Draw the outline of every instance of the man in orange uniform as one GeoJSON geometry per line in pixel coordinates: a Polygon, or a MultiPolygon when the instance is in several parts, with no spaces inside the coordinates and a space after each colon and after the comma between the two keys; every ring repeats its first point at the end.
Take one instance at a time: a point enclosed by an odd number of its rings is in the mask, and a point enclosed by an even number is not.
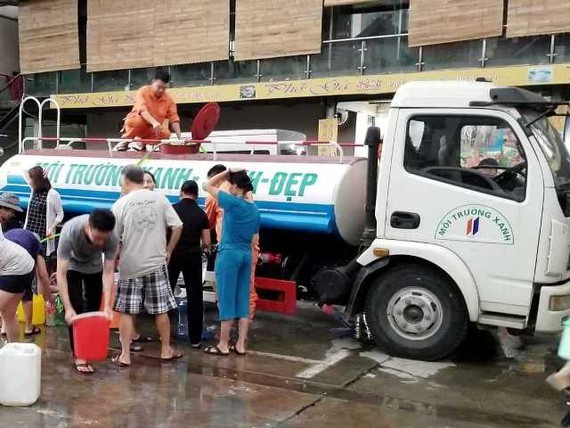
{"type": "MultiPolygon", "coordinates": [[[[206,214],[207,214],[211,229],[215,229],[218,242],[221,242],[222,231],[223,209],[219,207],[217,199],[209,194],[206,196],[205,208],[206,214]]],[[[258,298],[255,288],[255,270],[260,251],[259,242],[259,236],[255,235],[252,247],[252,265],[250,283],[250,309],[249,314],[250,318],[250,322],[253,321],[256,305],[258,298]]],[[[225,166],[218,164],[211,168],[208,173],[208,179],[226,170],[225,166]]],[[[220,184],[220,189],[221,189],[229,193],[230,183],[226,180],[220,184]]]]}
{"type": "MultiPolygon", "coordinates": [[[[175,103],[166,91],[167,85],[170,80],[170,75],[165,70],[158,70],[155,75],[150,85],[143,86],[137,92],[134,105],[131,111],[124,120],[122,139],[169,139],[171,134],[170,129],[163,129],[163,123],[167,118],[170,127],[176,134],[178,139],[182,139],[180,125],[180,119],[177,112],[177,108],[175,103]]],[[[118,151],[126,151],[129,147],[139,150],[144,150],[144,144],[135,142],[130,145],[126,142],[120,142],[114,149],[118,151]]]]}

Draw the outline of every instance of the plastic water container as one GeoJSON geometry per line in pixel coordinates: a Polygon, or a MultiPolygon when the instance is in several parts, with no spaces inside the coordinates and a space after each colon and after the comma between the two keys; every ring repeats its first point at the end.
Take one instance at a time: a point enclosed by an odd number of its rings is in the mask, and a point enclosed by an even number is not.
{"type": "Polygon", "coordinates": [[[558,352],[558,356],[570,362],[570,318],[565,318],[562,323],[563,329],[562,335],[559,343],[558,352]]]}
{"type": "MultiPolygon", "coordinates": [[[[40,293],[40,295],[34,295],[32,304],[33,308],[32,320],[32,324],[36,326],[39,325],[44,325],[46,321],[45,306],[45,302],[43,297],[40,293]]],[[[20,302],[17,309],[17,316],[19,322],[25,322],[25,315],[23,311],[22,303],[20,302]]]]}
{"type": "Polygon", "coordinates": [[[175,298],[178,306],[178,324],[176,332],[176,339],[182,341],[188,341],[189,339],[187,311],[188,309],[187,304],[187,300],[184,296],[184,298],[175,298]]]}
{"type": "Polygon", "coordinates": [[[41,350],[37,345],[29,343],[8,343],[0,351],[0,404],[6,406],[28,406],[34,404],[38,399],[40,395],[41,383],[41,350]]]}
{"type": "Polygon", "coordinates": [[[100,361],[106,359],[108,353],[110,321],[104,312],[89,312],[76,317],[73,323],[73,332],[75,352],[76,358],[91,361],[100,361]]]}

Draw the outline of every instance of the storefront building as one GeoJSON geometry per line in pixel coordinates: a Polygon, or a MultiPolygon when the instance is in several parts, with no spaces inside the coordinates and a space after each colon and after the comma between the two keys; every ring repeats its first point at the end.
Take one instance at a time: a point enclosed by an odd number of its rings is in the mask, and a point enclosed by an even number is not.
{"type": "Polygon", "coordinates": [[[378,0],[210,0],[203,2],[187,0],[120,2],[108,0],[53,0],[49,2],[20,1],[20,70],[26,75],[26,93],[37,96],[54,96],[62,106],[64,122],[77,125],[84,136],[116,136],[122,118],[129,109],[136,89],[150,80],[156,67],[168,67],[172,77],[171,93],[179,104],[184,128],[189,127],[194,113],[204,102],[215,101],[223,105],[220,129],[281,128],[302,131],[310,139],[318,136],[318,120],[337,114],[340,119],[339,140],[352,141],[362,138],[362,130],[371,123],[381,124],[387,103],[397,88],[406,81],[439,79],[454,80],[488,79],[499,84],[523,86],[557,99],[570,100],[570,3],[556,0],[482,0],[478,2],[463,0],[378,0]]]}

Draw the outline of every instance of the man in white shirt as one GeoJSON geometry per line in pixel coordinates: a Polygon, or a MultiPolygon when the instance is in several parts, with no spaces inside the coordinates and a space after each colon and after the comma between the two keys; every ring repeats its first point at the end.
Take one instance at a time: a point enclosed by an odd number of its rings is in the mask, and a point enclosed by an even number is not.
{"type": "Polygon", "coordinates": [[[169,284],[166,266],[182,232],[182,222],[165,196],[144,188],[144,171],[139,166],[129,165],[122,172],[122,192],[124,196],[115,203],[112,208],[117,220],[116,229],[122,243],[119,268],[120,276],[113,309],[122,314],[119,328],[122,352],[117,361],[120,366],[127,366],[131,365],[130,346],[134,329],[133,317],[141,312],[143,308],[150,314],[155,315],[157,329],[161,338],[161,360],[168,361],[182,357],[182,353],[174,351],[170,344],[170,321],[167,313],[177,306],[169,284]],[[171,236],[167,244],[167,229],[171,229],[171,236]]]}
{"type": "Polygon", "coordinates": [[[20,301],[24,291],[31,287],[33,277],[34,273],[35,263],[33,259],[24,248],[17,244],[6,239],[2,234],[0,228],[0,313],[3,320],[8,338],[10,342],[17,341],[19,333],[19,324],[15,317],[17,306],[20,301]]]}

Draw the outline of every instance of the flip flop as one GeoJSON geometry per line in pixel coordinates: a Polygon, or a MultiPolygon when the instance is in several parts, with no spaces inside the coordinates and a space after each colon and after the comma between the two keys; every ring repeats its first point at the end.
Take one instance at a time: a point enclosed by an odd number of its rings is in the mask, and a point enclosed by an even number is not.
{"type": "Polygon", "coordinates": [[[230,352],[223,352],[217,347],[219,346],[212,346],[204,348],[204,353],[211,355],[222,356],[229,356],[230,352]]]}
{"type": "Polygon", "coordinates": [[[168,362],[176,360],[182,358],[184,354],[181,352],[174,352],[172,356],[168,358],[159,357],[162,362],[168,362]]]}
{"type": "Polygon", "coordinates": [[[117,364],[119,368],[126,368],[131,366],[130,362],[129,364],[125,363],[120,360],[120,356],[118,356],[116,357],[111,359],[111,362],[117,364]]]}
{"type": "Polygon", "coordinates": [[[142,335],[138,335],[140,336],[136,339],[133,339],[132,342],[135,343],[147,343],[153,342],[154,339],[151,337],[143,337],[142,335]]]}
{"type": "Polygon", "coordinates": [[[90,375],[94,374],[95,371],[92,366],[91,366],[87,363],[75,364],[74,362],[74,365],[76,372],[82,375],[90,375]]]}
{"type": "Polygon", "coordinates": [[[135,344],[131,344],[130,347],[130,351],[133,352],[142,352],[143,350],[142,346],[135,344]]]}
{"type": "Polygon", "coordinates": [[[229,348],[230,352],[234,352],[235,353],[239,356],[244,356],[248,353],[246,352],[242,352],[238,351],[236,345],[233,344],[229,346],[229,348]]]}
{"type": "Polygon", "coordinates": [[[41,333],[41,329],[37,328],[39,327],[34,326],[31,332],[24,332],[24,336],[28,337],[39,334],[41,333]]]}

